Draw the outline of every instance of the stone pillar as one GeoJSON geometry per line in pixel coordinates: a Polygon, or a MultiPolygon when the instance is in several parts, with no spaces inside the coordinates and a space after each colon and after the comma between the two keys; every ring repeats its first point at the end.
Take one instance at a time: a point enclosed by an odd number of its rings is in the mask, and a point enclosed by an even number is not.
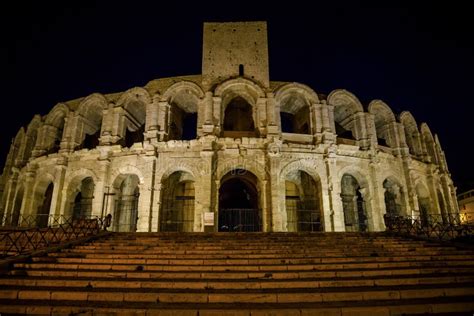
{"type": "MultiPolygon", "coordinates": [[[[201,160],[201,164],[200,173],[195,180],[195,198],[198,203],[195,207],[194,228],[194,232],[203,232],[205,229],[203,221],[205,211],[206,212],[212,212],[213,190],[212,186],[213,176],[213,165],[214,153],[212,150],[212,144],[208,142],[206,150],[200,152],[201,160]]],[[[218,216],[218,212],[215,212],[214,217],[218,216]]],[[[220,189],[217,186],[215,190],[220,189]]],[[[215,225],[212,229],[216,229],[215,225]]]]}
{"type": "Polygon", "coordinates": [[[310,113],[310,117],[311,129],[315,139],[316,144],[321,143],[322,139],[323,124],[322,119],[323,114],[322,113],[322,105],[318,103],[312,103],[310,109],[311,109],[310,113]]]}
{"type": "Polygon", "coordinates": [[[268,126],[267,118],[267,112],[266,103],[267,103],[265,98],[258,98],[256,105],[255,126],[257,129],[258,127],[260,137],[265,137],[267,133],[267,124],[268,126]]]}
{"type": "Polygon", "coordinates": [[[273,93],[267,93],[266,95],[267,99],[267,103],[266,107],[267,111],[267,121],[268,119],[267,134],[269,136],[274,136],[278,135],[281,131],[280,105],[276,101],[273,93]]]}
{"type": "Polygon", "coordinates": [[[334,117],[334,106],[332,105],[327,104],[325,100],[321,100],[322,108],[321,106],[322,114],[322,126],[323,142],[326,144],[332,144],[336,143],[336,133],[334,117]]]}
{"type": "Polygon", "coordinates": [[[25,187],[24,196],[21,208],[20,214],[24,216],[32,215],[36,214],[36,209],[33,208],[35,204],[34,202],[35,198],[34,185],[36,173],[36,169],[32,166],[27,166],[28,169],[26,173],[25,182],[25,187]]]}
{"type": "Polygon", "coordinates": [[[269,180],[266,179],[262,180],[262,193],[261,191],[262,197],[262,230],[263,232],[267,232],[271,231],[269,223],[270,224],[271,223],[270,218],[271,206],[269,205],[268,196],[267,198],[268,192],[268,181],[269,180]]]}
{"type": "Polygon", "coordinates": [[[337,179],[336,158],[336,146],[332,145],[328,150],[325,160],[327,183],[328,193],[327,191],[329,206],[329,212],[326,217],[325,222],[326,231],[345,231],[344,215],[342,202],[340,194],[341,194],[341,179],[337,179]]]}
{"type": "Polygon", "coordinates": [[[169,114],[170,107],[167,101],[159,101],[158,104],[158,135],[159,141],[163,141],[167,139],[168,135],[168,129],[169,125],[170,113],[169,114]]]}
{"type": "Polygon", "coordinates": [[[213,118],[215,126],[214,131],[215,135],[220,135],[222,128],[223,122],[223,118],[222,116],[224,115],[222,107],[222,101],[221,97],[213,97],[213,118]]]}
{"type": "Polygon", "coordinates": [[[66,169],[67,164],[67,160],[62,157],[58,159],[57,164],[54,171],[55,173],[54,178],[55,178],[51,203],[50,211],[50,215],[56,216],[60,216],[64,210],[61,209],[62,194],[64,187],[65,178],[67,167],[66,169]]]}
{"type": "Polygon", "coordinates": [[[205,93],[205,97],[204,98],[201,102],[201,108],[203,112],[204,118],[204,122],[202,127],[203,135],[212,135],[214,132],[213,106],[213,93],[209,91],[205,93]]]}
{"type": "Polygon", "coordinates": [[[145,132],[144,139],[152,143],[156,143],[158,141],[159,123],[159,106],[157,98],[153,98],[152,103],[146,103],[145,132]]]}

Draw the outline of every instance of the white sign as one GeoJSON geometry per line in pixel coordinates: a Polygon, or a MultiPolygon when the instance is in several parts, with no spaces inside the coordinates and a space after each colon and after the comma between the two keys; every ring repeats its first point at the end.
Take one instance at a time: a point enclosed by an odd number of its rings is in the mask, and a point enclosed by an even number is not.
{"type": "Polygon", "coordinates": [[[214,226],[214,213],[212,212],[205,212],[204,215],[204,226],[214,226]]]}

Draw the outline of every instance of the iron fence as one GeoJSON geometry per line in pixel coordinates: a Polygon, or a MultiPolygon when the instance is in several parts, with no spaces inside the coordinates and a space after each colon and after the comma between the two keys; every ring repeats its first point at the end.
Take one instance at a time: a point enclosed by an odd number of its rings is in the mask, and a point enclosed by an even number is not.
{"type": "Polygon", "coordinates": [[[9,226],[2,226],[0,232],[0,256],[3,258],[23,254],[57,245],[80,238],[95,235],[102,231],[106,230],[110,225],[111,219],[111,214],[104,218],[93,217],[85,218],[67,218],[63,216],[48,216],[45,220],[45,217],[35,218],[35,216],[26,216],[22,218],[24,225],[15,227],[9,226]],[[45,227],[41,227],[45,222],[49,224],[45,227]]]}
{"type": "Polygon", "coordinates": [[[385,225],[388,232],[389,231],[398,234],[422,237],[441,240],[452,240],[473,235],[474,230],[474,226],[472,222],[468,220],[468,215],[460,213],[447,213],[443,214],[425,214],[413,216],[398,216],[386,214],[384,216],[385,225]]]}
{"type": "Polygon", "coordinates": [[[302,232],[307,232],[322,231],[321,214],[319,210],[295,209],[294,208],[293,212],[288,212],[288,207],[287,210],[288,214],[294,213],[294,216],[289,216],[288,221],[288,227],[293,229],[293,231],[302,232]]]}
{"type": "Polygon", "coordinates": [[[256,209],[220,209],[218,221],[219,225],[218,230],[224,232],[257,232],[261,231],[261,225],[260,210],[256,209]]]}

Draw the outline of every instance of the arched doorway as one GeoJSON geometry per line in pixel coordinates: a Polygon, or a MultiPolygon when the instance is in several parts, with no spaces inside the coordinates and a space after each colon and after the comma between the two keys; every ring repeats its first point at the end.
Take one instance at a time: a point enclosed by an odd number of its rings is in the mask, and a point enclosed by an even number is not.
{"type": "Polygon", "coordinates": [[[37,226],[43,228],[48,226],[49,216],[51,205],[54,186],[52,182],[50,182],[46,190],[44,195],[42,204],[38,207],[37,216],[36,220],[37,226]]]}
{"type": "MultiPolygon", "coordinates": [[[[252,111],[252,105],[247,102],[243,97],[237,96],[228,103],[225,109],[223,127],[225,132],[245,132],[249,135],[255,132],[255,128],[252,111]]],[[[233,135],[233,133],[226,133],[229,135],[233,135]]]]}
{"type": "Polygon", "coordinates": [[[287,217],[287,228],[289,232],[319,231],[323,231],[322,219],[321,194],[320,183],[315,181],[310,175],[303,171],[296,171],[287,175],[285,182],[285,202],[287,217]]]}
{"type": "Polygon", "coordinates": [[[362,232],[367,231],[368,223],[364,200],[360,191],[361,188],[356,178],[348,174],[344,174],[341,181],[341,196],[343,207],[345,227],[345,231],[357,231],[362,232]]]}
{"type": "Polygon", "coordinates": [[[194,229],[194,218],[195,196],[194,180],[191,174],[183,171],[176,171],[163,181],[162,186],[161,206],[160,215],[160,231],[192,232],[194,229]]]}
{"type": "Polygon", "coordinates": [[[219,204],[218,231],[225,232],[243,231],[244,232],[256,232],[261,231],[261,219],[259,207],[257,184],[257,178],[251,173],[245,170],[239,169],[235,169],[228,173],[222,178],[219,193],[219,204]]]}
{"type": "Polygon", "coordinates": [[[126,232],[133,232],[137,230],[139,193],[139,180],[138,176],[130,174],[122,175],[117,178],[114,185],[116,198],[113,219],[113,231],[126,232]]]}
{"type": "Polygon", "coordinates": [[[76,193],[72,206],[72,219],[86,218],[91,216],[92,212],[92,204],[94,189],[94,183],[92,177],[85,177],[81,182],[77,192],[76,193]]]}
{"type": "Polygon", "coordinates": [[[386,210],[386,214],[390,216],[399,216],[404,213],[403,202],[403,192],[399,184],[395,181],[391,179],[387,178],[383,183],[384,190],[385,190],[384,194],[384,198],[386,210]]]}
{"type": "Polygon", "coordinates": [[[429,215],[430,217],[430,208],[431,210],[430,201],[430,197],[429,193],[427,189],[423,184],[419,183],[416,186],[416,191],[418,200],[419,212],[419,216],[422,226],[426,226],[429,224],[430,220],[429,215]]]}

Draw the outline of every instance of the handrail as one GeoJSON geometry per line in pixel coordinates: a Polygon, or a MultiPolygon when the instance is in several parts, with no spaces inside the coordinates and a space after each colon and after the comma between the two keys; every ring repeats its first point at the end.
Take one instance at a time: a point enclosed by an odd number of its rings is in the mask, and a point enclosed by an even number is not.
{"type": "Polygon", "coordinates": [[[474,231],[474,224],[466,220],[468,214],[456,213],[449,213],[447,214],[430,214],[411,216],[401,216],[386,214],[384,216],[386,230],[393,233],[401,235],[406,235],[447,241],[472,235],[474,231]]]}
{"type": "Polygon", "coordinates": [[[111,218],[111,214],[104,218],[94,217],[84,218],[74,218],[56,217],[52,216],[47,221],[52,224],[46,227],[2,227],[0,231],[0,257],[4,258],[11,256],[15,256],[42,249],[81,238],[96,235],[105,230],[110,226],[111,218]]]}

